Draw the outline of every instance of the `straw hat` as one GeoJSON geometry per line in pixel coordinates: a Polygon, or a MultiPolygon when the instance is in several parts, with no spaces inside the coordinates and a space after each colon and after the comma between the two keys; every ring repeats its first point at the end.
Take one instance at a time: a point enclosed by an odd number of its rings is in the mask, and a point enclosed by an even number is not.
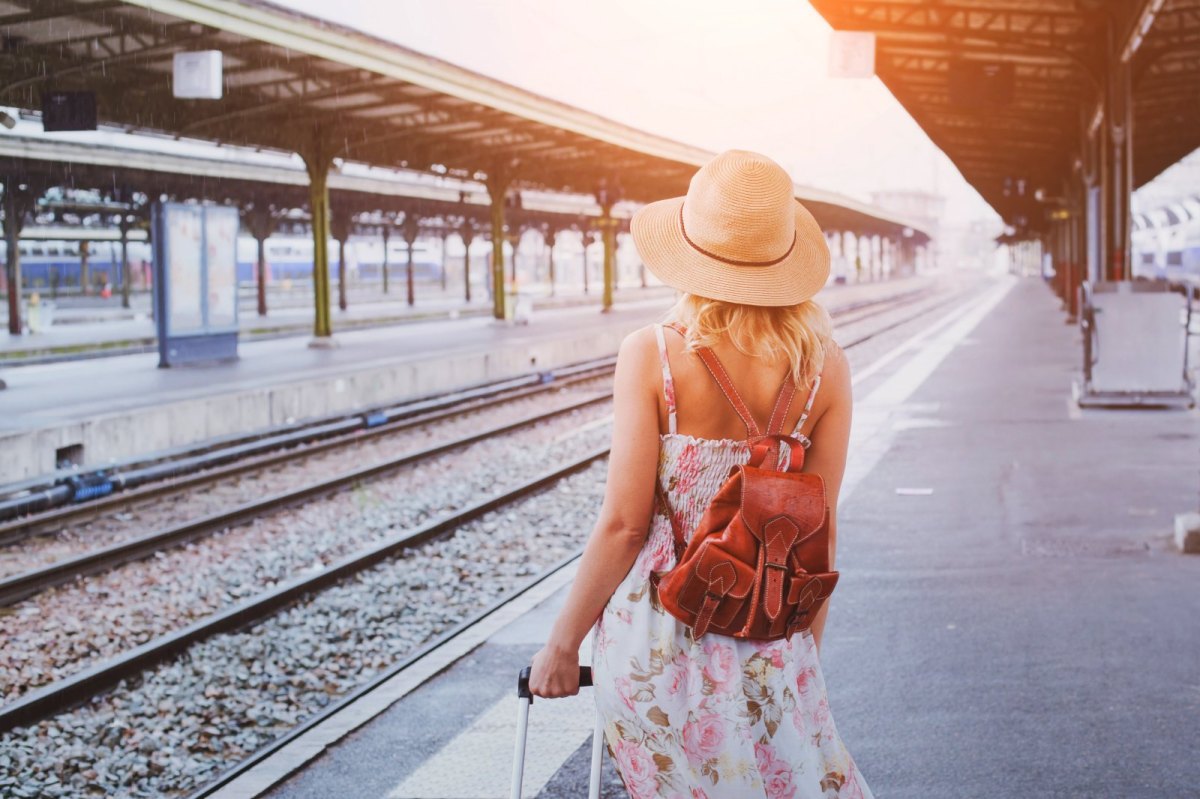
{"type": "Polygon", "coordinates": [[[639,209],[631,219],[631,234],[643,262],[664,283],[691,294],[734,303],[767,306],[793,305],[809,299],[823,287],[830,273],[830,254],[821,229],[808,211],[795,199],[793,181],[782,167],[761,154],[731,149],[713,158],[692,177],[686,196],[654,202],[639,209]]]}

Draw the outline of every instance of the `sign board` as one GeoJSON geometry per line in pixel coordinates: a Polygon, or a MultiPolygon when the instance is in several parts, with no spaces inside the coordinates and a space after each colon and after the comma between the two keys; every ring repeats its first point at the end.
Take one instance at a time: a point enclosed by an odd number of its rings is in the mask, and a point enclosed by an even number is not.
{"type": "Polygon", "coordinates": [[[835,78],[869,78],[875,75],[875,34],[871,32],[843,31],[832,31],[830,43],[829,76],[835,78]]]}
{"type": "Polygon", "coordinates": [[[194,362],[235,359],[237,354],[238,321],[237,316],[236,243],[240,218],[236,208],[155,202],[152,212],[152,232],[154,247],[154,298],[161,368],[194,362]]]}
{"type": "Polygon", "coordinates": [[[192,52],[176,52],[173,57],[173,96],[177,98],[198,99],[221,99],[223,94],[223,63],[221,51],[211,50],[192,52]]]}

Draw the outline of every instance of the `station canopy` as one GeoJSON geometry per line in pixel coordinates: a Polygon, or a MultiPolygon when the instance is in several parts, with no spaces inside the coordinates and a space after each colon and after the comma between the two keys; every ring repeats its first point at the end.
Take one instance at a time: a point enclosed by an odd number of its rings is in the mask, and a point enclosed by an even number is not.
{"type": "MultiPolygon", "coordinates": [[[[0,86],[0,105],[39,110],[44,91],[81,89],[95,92],[99,121],[141,131],[305,154],[318,139],[328,144],[337,158],[381,166],[406,168],[472,180],[505,174],[511,188],[607,194],[608,198],[643,202],[684,193],[691,175],[712,153],[637,130],[374,37],[271,4],[246,0],[0,0],[0,66],[9,79],[0,86]],[[173,55],[179,51],[219,50],[223,54],[224,96],[219,100],[180,100],[172,92],[173,55]]],[[[837,194],[798,186],[797,195],[825,227],[893,236],[914,234],[911,220],[837,194]]],[[[928,238],[919,230],[916,244],[928,238]]]]}
{"type": "Polygon", "coordinates": [[[1010,224],[1023,218],[1035,227],[1042,217],[1032,193],[1038,188],[1057,195],[1071,176],[1084,134],[1094,122],[1097,105],[1105,90],[1106,60],[1112,56],[1128,61],[1132,70],[1133,116],[1133,188],[1141,186],[1200,145],[1200,104],[1195,101],[1200,81],[1200,0],[955,0],[943,3],[912,0],[811,0],[819,12],[837,31],[870,31],[876,33],[875,70],[880,79],[979,192],[1010,224]]]}

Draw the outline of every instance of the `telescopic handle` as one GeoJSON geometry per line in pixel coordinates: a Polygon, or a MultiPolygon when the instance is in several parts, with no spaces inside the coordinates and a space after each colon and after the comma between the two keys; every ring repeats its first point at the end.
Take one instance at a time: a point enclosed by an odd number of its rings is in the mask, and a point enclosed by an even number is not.
{"type": "MultiPolygon", "coordinates": [[[[518,694],[519,698],[533,700],[533,696],[529,689],[529,681],[531,670],[531,666],[525,666],[519,674],[518,683],[518,694]]],[[[592,678],[592,669],[587,666],[579,666],[579,685],[582,687],[589,687],[593,685],[592,678]]]]}

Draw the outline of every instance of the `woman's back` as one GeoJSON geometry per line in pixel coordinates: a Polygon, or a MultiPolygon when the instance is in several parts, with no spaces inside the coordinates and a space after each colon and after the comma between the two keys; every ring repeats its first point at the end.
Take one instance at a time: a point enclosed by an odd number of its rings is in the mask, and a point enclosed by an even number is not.
{"type": "MultiPolygon", "coordinates": [[[[698,356],[686,351],[682,336],[668,326],[664,339],[677,409],[676,433],[698,438],[745,440],[746,428],[698,356]]],[[[711,346],[755,420],[764,430],[790,366],[785,359],[767,360],[760,356],[743,353],[726,336],[711,346]]],[[[831,387],[823,375],[823,382],[800,432],[808,435],[832,400],[837,401],[838,386],[831,387]]],[[[804,401],[813,389],[812,381],[797,387],[796,398],[784,419],[784,430],[794,430],[804,411],[804,401]]],[[[660,430],[667,433],[669,424],[665,392],[659,391],[660,430]]],[[[829,355],[833,372],[840,369],[842,355],[835,345],[829,355]]]]}

